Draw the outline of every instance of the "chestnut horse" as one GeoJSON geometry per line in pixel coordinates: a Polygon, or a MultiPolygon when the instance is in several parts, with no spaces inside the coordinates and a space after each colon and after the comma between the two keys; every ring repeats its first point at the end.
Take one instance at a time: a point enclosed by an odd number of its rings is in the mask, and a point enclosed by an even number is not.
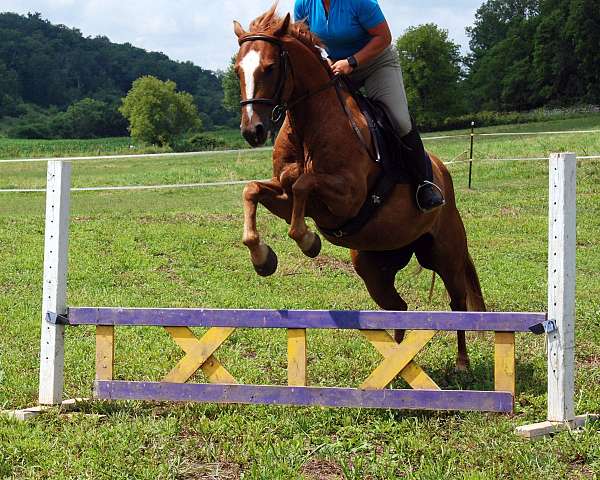
{"type": "MultiPolygon", "coordinates": [[[[242,100],[241,134],[254,147],[263,145],[274,128],[276,117],[286,117],[274,144],[272,180],[264,182],[250,182],[243,191],[244,215],[243,243],[248,247],[255,270],[264,276],[273,274],[277,267],[277,256],[261,239],[255,223],[258,203],[290,224],[289,235],[306,255],[313,258],[319,254],[321,243],[318,235],[309,230],[304,217],[312,218],[321,232],[330,243],[350,249],[354,268],[365,284],[371,297],[384,310],[407,311],[407,305],[395,288],[395,275],[404,268],[414,253],[422,267],[435,271],[442,279],[449,294],[451,309],[457,311],[486,311],[476,270],[468,251],[465,229],[456,205],[451,176],[441,161],[431,154],[435,183],[443,189],[446,205],[431,213],[421,213],[416,207],[413,186],[397,184],[387,200],[359,232],[346,236],[337,236],[330,233],[357,215],[378,177],[380,168],[372,159],[365,144],[370,145],[371,138],[367,124],[352,96],[335,85],[335,79],[320,50],[321,44],[303,22],[291,23],[289,14],[282,19],[273,8],[253,21],[248,32],[236,21],[233,27],[241,45],[235,67],[240,80],[242,100]]],[[[457,368],[464,371],[469,364],[464,332],[458,332],[457,368]]],[[[403,331],[396,333],[397,342],[403,339],[403,331]]]]}

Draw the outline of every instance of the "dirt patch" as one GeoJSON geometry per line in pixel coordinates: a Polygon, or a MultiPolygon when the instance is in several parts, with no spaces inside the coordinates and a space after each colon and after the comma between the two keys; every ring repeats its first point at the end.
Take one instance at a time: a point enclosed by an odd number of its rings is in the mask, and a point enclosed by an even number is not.
{"type": "Polygon", "coordinates": [[[237,480],[241,478],[241,470],[239,465],[233,463],[225,462],[202,464],[194,464],[189,462],[189,459],[184,466],[183,471],[178,478],[185,480],[237,480]]]}
{"type": "Polygon", "coordinates": [[[71,221],[75,223],[82,223],[92,221],[96,219],[95,217],[87,216],[73,216],[75,217],[71,217],[71,221]]]}
{"type": "Polygon", "coordinates": [[[207,214],[202,217],[209,222],[236,222],[243,223],[243,217],[241,213],[239,214],[207,214]]]}
{"type": "MultiPolygon", "coordinates": [[[[243,358],[254,359],[258,356],[256,351],[252,350],[244,350],[241,354],[241,355],[243,358]]],[[[287,368],[287,363],[286,366],[287,368]]]]}
{"type": "Polygon", "coordinates": [[[341,260],[327,255],[323,255],[318,257],[313,261],[316,268],[320,270],[340,270],[349,273],[354,274],[354,269],[352,264],[350,260],[346,261],[341,260]]]}
{"type": "Polygon", "coordinates": [[[517,217],[519,213],[518,209],[514,207],[502,207],[499,213],[503,216],[517,217]]]}
{"type": "Polygon", "coordinates": [[[174,215],[165,216],[165,215],[160,216],[156,216],[146,215],[138,217],[138,223],[143,225],[148,224],[183,224],[181,223],[197,224],[205,217],[200,215],[196,214],[182,212],[174,215]]]}
{"type": "Polygon", "coordinates": [[[181,276],[172,268],[172,264],[170,261],[169,265],[162,265],[156,269],[157,272],[163,274],[166,278],[175,283],[181,285],[185,285],[185,282],[181,276]]]}
{"type": "Polygon", "coordinates": [[[342,469],[339,465],[332,461],[320,459],[311,459],[303,465],[301,472],[307,479],[314,480],[336,480],[344,478],[342,469]]]}
{"type": "Polygon", "coordinates": [[[581,362],[581,366],[584,367],[596,368],[600,368],[600,355],[593,355],[591,356],[586,358],[581,362]]]}
{"type": "Polygon", "coordinates": [[[577,248],[581,249],[585,249],[594,247],[594,243],[590,240],[586,241],[580,241],[577,241],[576,246],[577,244],[577,248]]]}
{"type": "Polygon", "coordinates": [[[592,479],[596,478],[594,471],[591,466],[589,466],[584,458],[580,457],[569,463],[569,472],[567,478],[570,479],[592,479]]]}

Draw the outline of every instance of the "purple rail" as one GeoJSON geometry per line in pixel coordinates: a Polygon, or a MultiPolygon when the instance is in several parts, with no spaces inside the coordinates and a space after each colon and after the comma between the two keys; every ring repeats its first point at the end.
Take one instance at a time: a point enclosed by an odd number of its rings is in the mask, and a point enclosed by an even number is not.
{"type": "Polygon", "coordinates": [[[245,310],[199,309],[129,308],[105,308],[83,307],[69,309],[68,318],[70,325],[160,326],[165,327],[225,327],[248,328],[338,329],[376,330],[385,329],[468,331],[527,332],[532,327],[546,321],[546,313],[457,312],[414,312],[366,311],[284,310],[245,310]]]}
{"type": "Polygon", "coordinates": [[[375,408],[435,410],[476,411],[511,413],[513,408],[513,396],[508,392],[442,390],[365,390],[349,388],[302,387],[244,385],[193,384],[117,381],[95,381],[95,397],[104,400],[128,400],[247,404],[375,408]]]}

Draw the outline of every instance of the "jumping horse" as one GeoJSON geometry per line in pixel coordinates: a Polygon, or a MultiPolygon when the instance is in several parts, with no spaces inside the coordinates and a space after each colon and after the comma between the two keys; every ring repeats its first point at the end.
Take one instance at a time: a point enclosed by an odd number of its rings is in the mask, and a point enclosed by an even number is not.
{"type": "MultiPolygon", "coordinates": [[[[446,205],[430,213],[422,213],[416,207],[413,186],[397,184],[389,197],[359,231],[349,235],[337,234],[335,230],[357,216],[378,178],[380,167],[370,155],[371,136],[367,123],[352,95],[340,85],[321,53],[322,44],[303,22],[292,23],[289,14],[284,17],[277,16],[274,6],[251,23],[248,32],[236,21],[233,26],[240,46],[235,69],[240,80],[242,112],[241,130],[245,139],[254,147],[263,145],[279,120],[285,118],[274,144],[272,180],[266,182],[252,181],[243,190],[244,220],[243,243],[248,247],[253,265],[259,275],[268,276],[277,270],[277,257],[271,248],[261,240],[256,223],[257,205],[261,204],[290,225],[289,234],[306,256],[316,257],[322,248],[319,236],[308,228],[305,217],[312,218],[325,238],[333,244],[350,249],[354,268],[365,284],[371,297],[384,310],[406,311],[408,306],[395,288],[395,275],[407,265],[413,254],[424,268],[432,270],[440,276],[450,297],[450,305],[453,311],[485,311],[485,305],[475,267],[468,250],[465,229],[456,204],[451,176],[439,158],[431,154],[435,183],[443,189],[446,205]]],[[[465,332],[459,331],[456,368],[464,371],[469,365],[465,332]]],[[[396,341],[402,341],[404,332],[396,331],[396,341]]]]}

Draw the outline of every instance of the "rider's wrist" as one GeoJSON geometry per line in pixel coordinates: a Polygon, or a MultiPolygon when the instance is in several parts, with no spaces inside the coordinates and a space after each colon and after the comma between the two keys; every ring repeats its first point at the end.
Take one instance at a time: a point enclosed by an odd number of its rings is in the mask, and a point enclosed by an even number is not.
{"type": "Polygon", "coordinates": [[[358,62],[355,56],[353,55],[352,55],[348,57],[347,60],[350,66],[354,69],[358,67],[358,62]]]}

